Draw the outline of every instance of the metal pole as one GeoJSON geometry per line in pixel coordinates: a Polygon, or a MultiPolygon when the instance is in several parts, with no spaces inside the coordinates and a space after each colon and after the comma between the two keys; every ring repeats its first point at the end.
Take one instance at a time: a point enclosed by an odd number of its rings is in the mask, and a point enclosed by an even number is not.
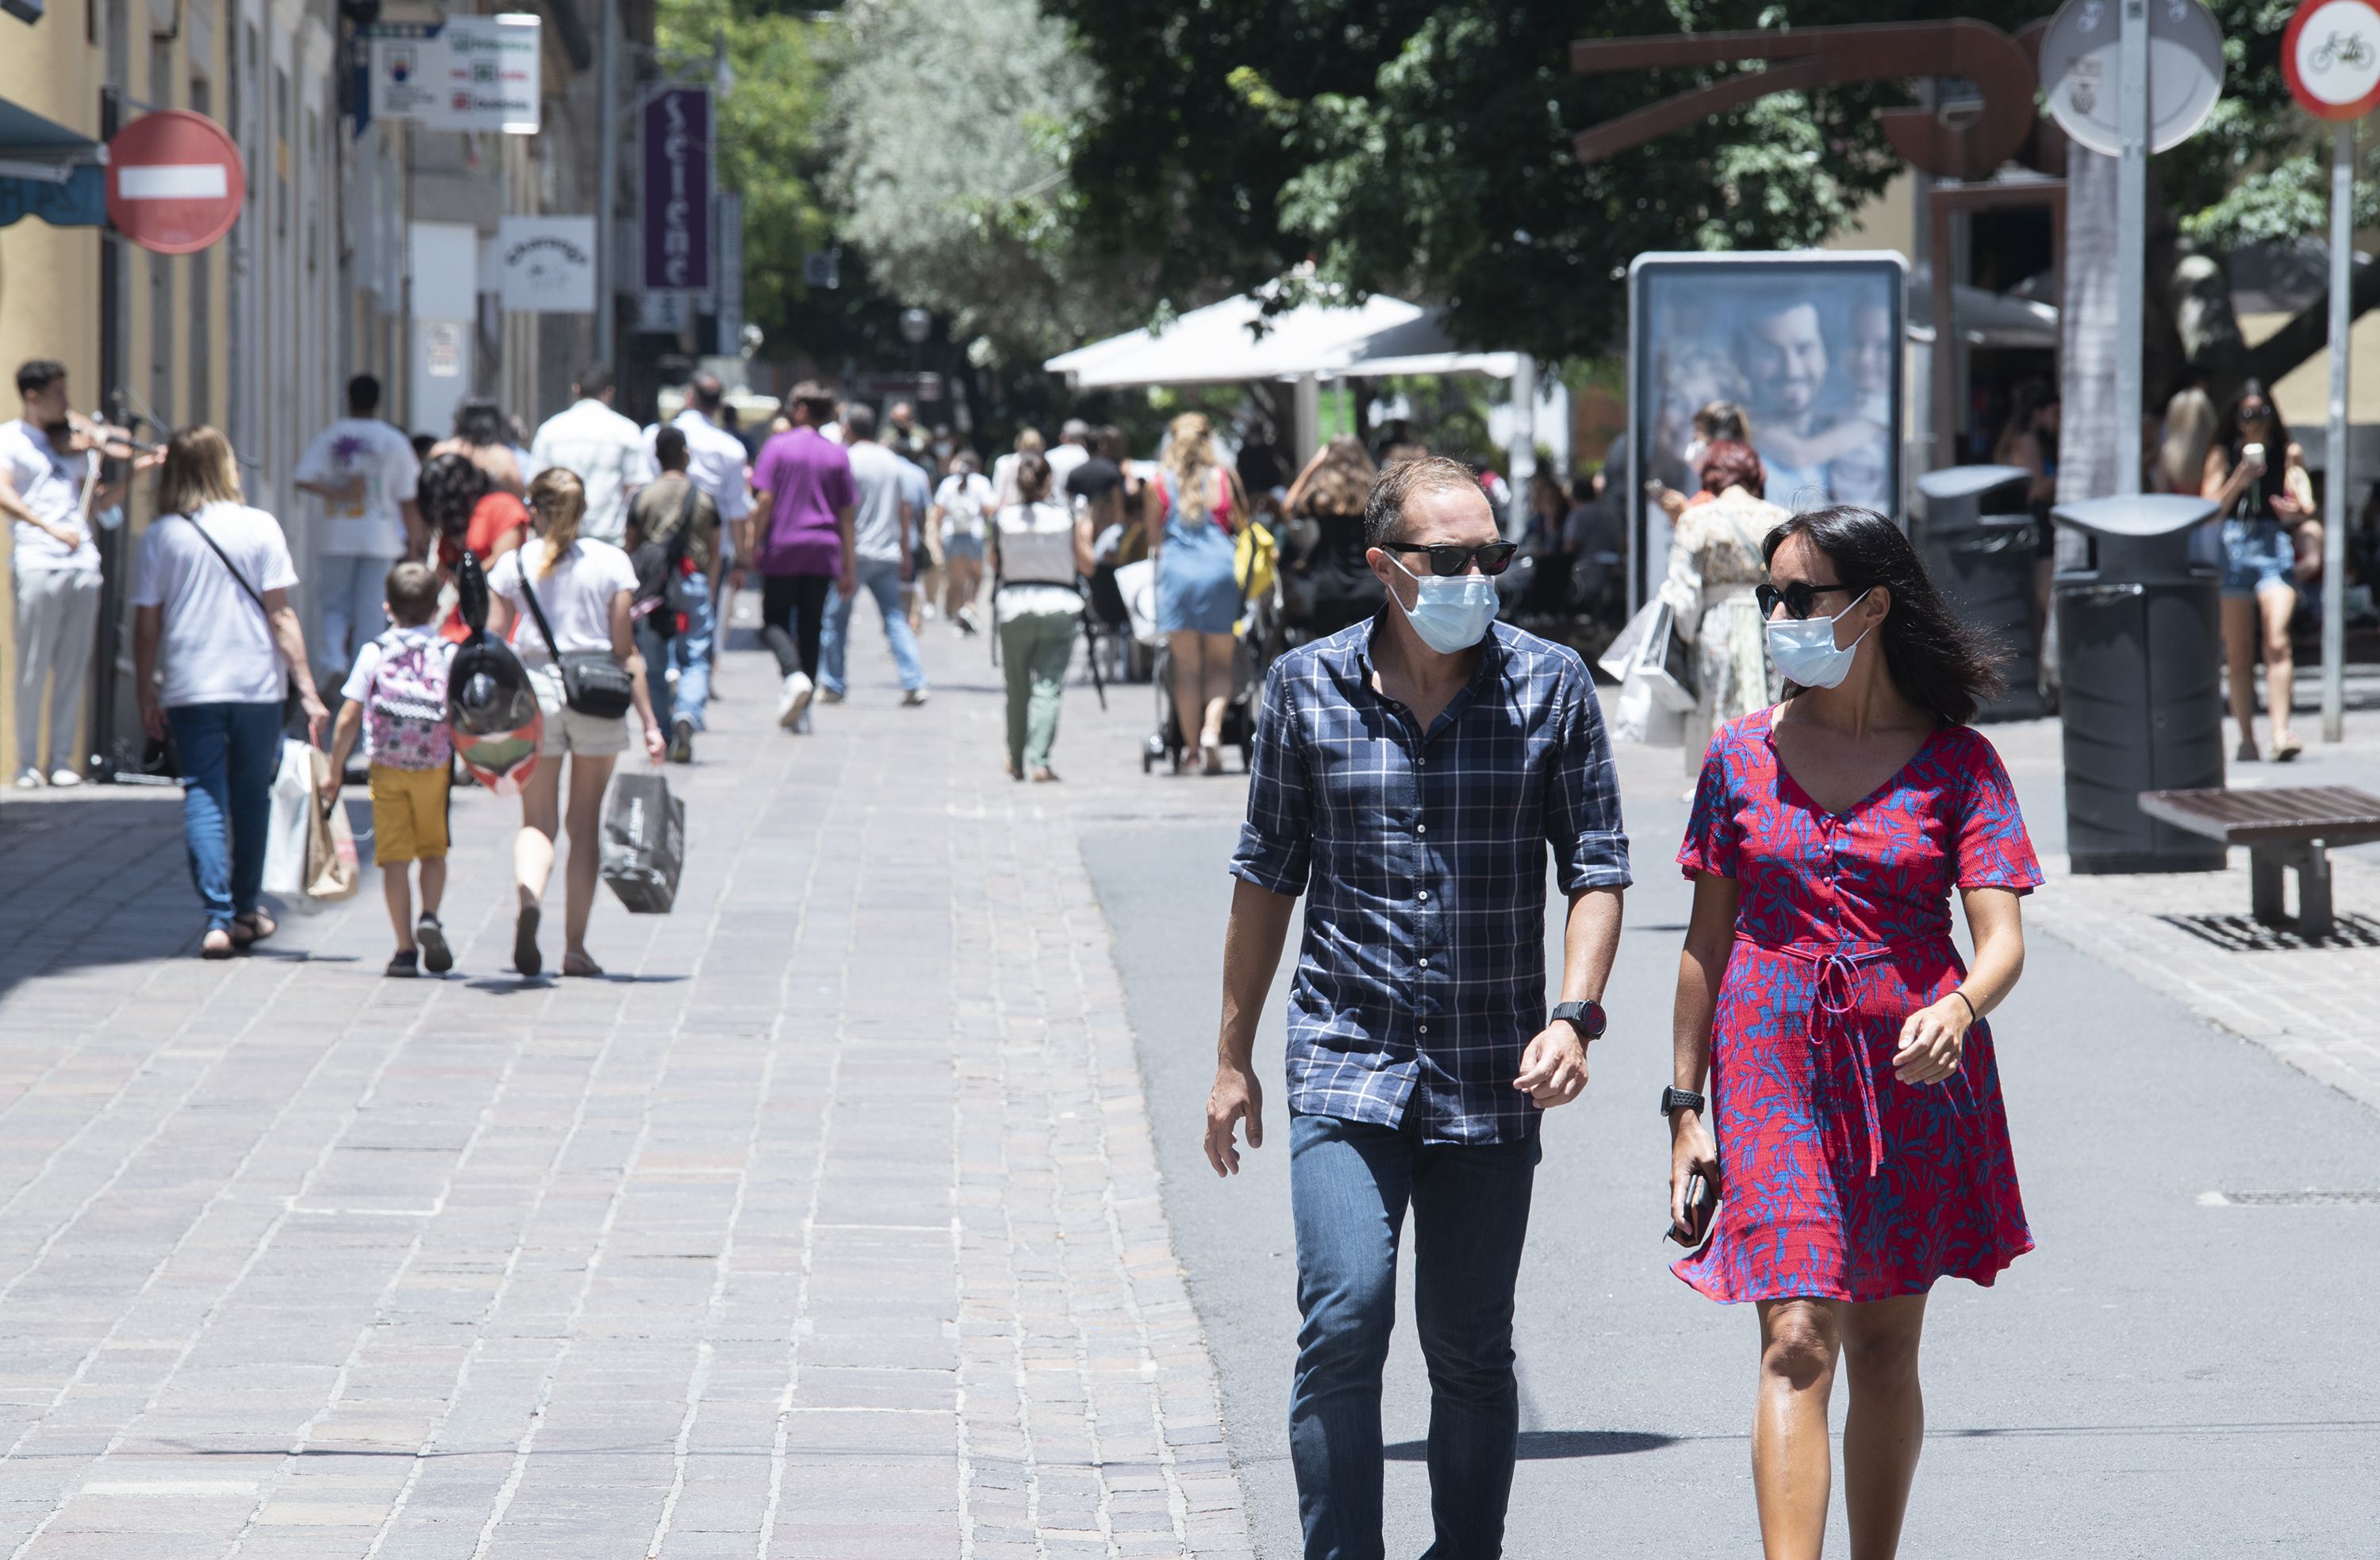
{"type": "Polygon", "coordinates": [[[617,371],[614,360],[617,286],[613,216],[616,198],[619,126],[613,120],[618,99],[617,63],[618,0],[601,0],[598,48],[598,106],[595,117],[599,150],[595,213],[597,303],[596,323],[596,360],[617,371]]]}
{"type": "Polygon", "coordinates": [[[2115,494],[2137,496],[2141,484],[2146,177],[2148,152],[2148,61],[2149,24],[2145,0],[2122,0],[2119,55],[2119,122],[2121,140],[2118,174],[2118,303],[2114,403],[2115,494]]]}
{"type": "Polygon", "coordinates": [[[2331,238],[2328,337],[2329,385],[2327,447],[2325,454],[2321,702],[2323,739],[2333,744],[2343,740],[2343,635],[2345,547],[2350,482],[2348,396],[2350,344],[2350,294],[2352,254],[2353,120],[2336,123],[2331,177],[2331,238]]]}

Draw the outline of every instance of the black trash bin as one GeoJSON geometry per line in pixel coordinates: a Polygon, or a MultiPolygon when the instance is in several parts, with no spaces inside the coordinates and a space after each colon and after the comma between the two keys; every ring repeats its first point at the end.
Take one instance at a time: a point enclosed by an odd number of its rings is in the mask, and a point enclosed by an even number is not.
{"type": "Polygon", "coordinates": [[[2052,518],[2084,533],[2093,544],[2089,567],[2058,571],[2054,587],[2061,652],[2063,737],[2069,853],[2077,874],[2220,871],[2227,860],[2224,846],[2147,817],[2136,803],[2143,790],[2222,787],[2224,780],[2219,671],[2222,654],[2217,570],[2192,557],[2192,534],[2216,512],[2212,502],[2184,495],[2149,494],[2082,501],[2056,507],[2052,518]]]}
{"type": "Polygon", "coordinates": [[[1949,468],[1921,475],[1909,535],[1933,579],[1963,620],[1988,632],[2008,652],[2005,692],[1979,713],[1982,720],[2031,719],[2047,713],[2038,684],[2039,628],[2034,591],[2036,523],[2027,506],[2034,474],[2022,467],[1990,465],[1949,468]]]}

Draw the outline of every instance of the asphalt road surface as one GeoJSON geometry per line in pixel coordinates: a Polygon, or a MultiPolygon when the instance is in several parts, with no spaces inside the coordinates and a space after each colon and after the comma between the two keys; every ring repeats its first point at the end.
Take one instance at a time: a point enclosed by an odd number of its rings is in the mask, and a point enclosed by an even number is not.
{"type": "MultiPolygon", "coordinates": [[[[1952,1279],[1935,1291],[1925,1356],[1930,1430],[1902,1551],[1921,1556],[2374,1554],[2380,1531],[2380,1117],[2061,942],[2036,933],[2025,979],[1995,1022],[2024,1197],[2038,1247],[1986,1290],[1952,1279]],[[2294,1194],[2276,1200],[2225,1201],[2219,1193],[2294,1194]],[[2363,1191],[2362,1201],[2293,1196],[2363,1191]]],[[[1685,818],[1682,781],[1640,774],[1626,798],[1638,875],[1587,1094],[1549,1119],[1518,1306],[1523,1442],[1506,1550],[1512,1556],[1756,1554],[1747,1437],[1756,1347],[1753,1314],[1704,1300],[1666,1272],[1666,1130],[1655,1104],[1669,1074],[1670,993],[1690,895],[1670,861],[1685,818]]],[[[1258,1041],[1271,1138],[1232,1182],[1219,1182],[1200,1152],[1203,1103],[1211,1077],[1231,832],[1205,826],[1087,838],[1085,853],[1115,938],[1148,1092],[1172,1229],[1221,1376],[1227,1434],[1246,1484],[1260,1554],[1278,1559],[1300,1553],[1284,1423],[1296,1323],[1281,1060],[1288,957],[1258,1041]]],[[[1389,1554],[1414,1556],[1427,1546],[1425,1378],[1409,1327],[1402,1327],[1388,1371],[1389,1554]]],[[[2019,779],[2042,849],[2059,847],[2055,787],[2019,779]]],[[[1838,1498],[1831,1551],[1847,1554],[1838,1498]]]]}

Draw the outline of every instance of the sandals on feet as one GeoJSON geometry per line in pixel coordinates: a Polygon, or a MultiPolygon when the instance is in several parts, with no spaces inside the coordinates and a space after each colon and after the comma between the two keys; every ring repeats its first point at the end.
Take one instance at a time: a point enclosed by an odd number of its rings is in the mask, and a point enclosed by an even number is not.
{"type": "Polygon", "coordinates": [[[570,952],[565,954],[561,971],[565,978],[602,979],[606,972],[583,952],[570,952]]]}
{"type": "Polygon", "coordinates": [[[2272,758],[2275,762],[2288,762],[2299,757],[2303,751],[2302,744],[2291,734],[2276,737],[2273,746],[2272,758]]]}
{"type": "Polygon", "coordinates": [[[244,947],[270,937],[277,931],[277,922],[260,909],[235,917],[230,935],[235,946],[244,947]]]}
{"type": "Polygon", "coordinates": [[[230,959],[237,952],[239,946],[231,932],[221,927],[210,927],[203,935],[200,950],[200,957],[211,960],[230,959]]]}
{"type": "Polygon", "coordinates": [[[535,904],[521,908],[516,917],[514,953],[516,969],[523,978],[534,978],[541,972],[541,959],[536,940],[540,916],[540,908],[535,904]]]}

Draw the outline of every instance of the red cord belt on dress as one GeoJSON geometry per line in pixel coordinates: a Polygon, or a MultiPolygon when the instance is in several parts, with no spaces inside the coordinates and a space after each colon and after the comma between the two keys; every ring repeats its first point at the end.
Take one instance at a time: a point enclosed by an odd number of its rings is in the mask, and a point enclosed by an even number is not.
{"type": "MultiPolygon", "coordinates": [[[[1767,951],[1817,966],[1817,976],[1809,1033],[1814,1048],[1825,1042],[1819,1013],[1840,1018],[1856,1007],[1855,983],[1862,966],[1890,954],[1950,943],[1947,931],[1847,950],[1843,945],[1817,945],[1766,943],[1739,932],[1736,940],[1767,951]]],[[[1859,1086],[1869,1146],[1868,1176],[1872,1178],[1880,1171],[1883,1154],[1880,1117],[1873,1073],[1873,1062],[1864,1046],[1853,1044],[1852,1060],[1859,1086]]]]}

